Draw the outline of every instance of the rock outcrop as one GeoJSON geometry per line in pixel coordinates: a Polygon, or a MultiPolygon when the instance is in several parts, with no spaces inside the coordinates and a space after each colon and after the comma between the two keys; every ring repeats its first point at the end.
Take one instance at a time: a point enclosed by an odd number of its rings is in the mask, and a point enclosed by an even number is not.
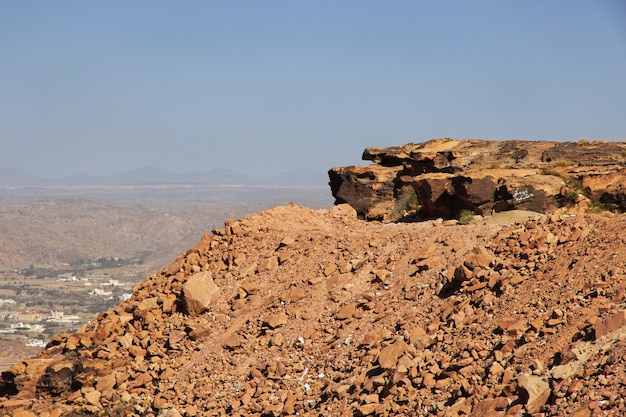
{"type": "Polygon", "coordinates": [[[371,165],[333,168],[329,171],[330,185],[337,204],[347,203],[356,209],[360,217],[371,220],[398,221],[403,219],[458,218],[462,210],[472,210],[476,215],[515,209],[520,209],[548,213],[561,206],[574,204],[585,205],[600,204],[610,210],[626,212],[626,143],[581,141],[577,142],[458,140],[450,139],[439,139],[421,143],[412,143],[392,148],[366,148],[362,159],[372,161],[371,165]]]}
{"type": "Polygon", "coordinates": [[[133,296],[74,333],[56,336],[38,356],[11,367],[0,379],[0,414],[8,416],[305,416],[397,416],[412,415],[473,416],[538,415],[565,416],[626,415],[626,273],[626,222],[623,215],[543,215],[512,224],[469,224],[440,220],[393,224],[358,220],[354,209],[344,204],[323,211],[289,205],[225,223],[163,270],[135,284],[133,296]],[[188,283],[198,279],[209,286],[198,310],[189,310],[188,283]]]}

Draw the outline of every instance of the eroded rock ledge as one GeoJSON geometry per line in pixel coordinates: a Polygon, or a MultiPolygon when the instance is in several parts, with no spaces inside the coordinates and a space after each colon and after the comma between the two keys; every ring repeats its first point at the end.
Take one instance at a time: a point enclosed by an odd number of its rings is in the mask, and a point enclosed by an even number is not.
{"type": "Polygon", "coordinates": [[[337,204],[347,203],[356,209],[359,216],[371,220],[396,221],[404,219],[458,218],[462,210],[472,210],[476,215],[515,209],[529,210],[546,213],[567,205],[583,208],[593,206],[620,212],[626,211],[626,142],[587,141],[569,142],[535,141],[458,140],[445,138],[387,148],[366,148],[362,159],[372,161],[370,165],[332,168],[329,172],[331,190],[337,204]]]}

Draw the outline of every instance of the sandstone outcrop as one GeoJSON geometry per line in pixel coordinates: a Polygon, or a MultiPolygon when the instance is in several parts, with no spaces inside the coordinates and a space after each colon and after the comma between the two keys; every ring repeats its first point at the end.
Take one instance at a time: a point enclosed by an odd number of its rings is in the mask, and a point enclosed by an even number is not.
{"type": "Polygon", "coordinates": [[[626,220],[622,215],[544,215],[509,224],[469,224],[439,220],[392,224],[358,220],[354,209],[342,205],[319,211],[291,204],[225,223],[164,269],[135,284],[133,296],[74,333],[56,336],[38,356],[11,367],[0,379],[0,416],[254,416],[321,415],[390,416],[413,415],[464,416],[547,415],[626,415],[626,293],[626,220]],[[203,273],[210,273],[217,296],[210,298],[208,310],[190,312],[184,306],[186,283],[203,273]]]}
{"type": "Polygon", "coordinates": [[[505,141],[437,139],[422,143],[412,143],[392,148],[366,148],[362,159],[372,161],[370,165],[332,168],[329,172],[330,185],[337,204],[347,203],[356,209],[360,217],[372,220],[395,221],[411,219],[418,220],[433,218],[458,218],[462,210],[470,210],[477,214],[487,214],[506,210],[521,209],[547,213],[565,205],[601,204],[607,209],[621,212],[626,211],[626,143],[580,141],[576,142],[523,141],[517,140],[505,141]]]}

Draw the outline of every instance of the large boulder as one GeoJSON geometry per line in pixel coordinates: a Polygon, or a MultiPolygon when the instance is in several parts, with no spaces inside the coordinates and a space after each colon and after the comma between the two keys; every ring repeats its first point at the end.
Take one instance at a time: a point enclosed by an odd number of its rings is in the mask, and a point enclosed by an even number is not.
{"type": "Polygon", "coordinates": [[[201,314],[208,310],[210,306],[219,295],[219,287],[215,284],[209,271],[203,271],[195,274],[189,277],[182,288],[182,304],[187,314],[194,316],[201,314]]]}

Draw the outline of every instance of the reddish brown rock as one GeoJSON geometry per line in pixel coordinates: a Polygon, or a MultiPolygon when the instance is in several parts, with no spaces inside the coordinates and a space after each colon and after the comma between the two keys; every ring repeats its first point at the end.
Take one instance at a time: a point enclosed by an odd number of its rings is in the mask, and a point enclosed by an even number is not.
{"type": "Polygon", "coordinates": [[[276,256],[270,256],[266,258],[261,260],[260,259],[258,266],[258,270],[261,272],[265,272],[275,270],[279,265],[279,258],[276,256]]]}
{"type": "Polygon", "coordinates": [[[592,414],[591,410],[586,406],[579,409],[572,414],[572,417],[590,417],[592,414]]]}
{"type": "Polygon", "coordinates": [[[378,362],[381,367],[385,369],[395,367],[397,363],[398,359],[404,352],[408,346],[403,340],[398,340],[384,348],[380,353],[378,358],[378,362]]]}
{"type": "Polygon", "coordinates": [[[388,148],[366,148],[362,159],[373,161],[373,165],[334,168],[329,171],[331,189],[337,203],[349,203],[362,218],[391,221],[396,221],[409,215],[417,218],[458,217],[463,209],[480,214],[516,209],[549,212],[562,205],[569,196],[559,193],[565,184],[582,178],[582,187],[588,191],[593,201],[599,201],[615,210],[626,211],[623,160],[626,144],[613,142],[575,142],[455,140],[446,138],[388,148]]]}
{"type": "Polygon", "coordinates": [[[346,221],[353,220],[357,218],[357,212],[351,205],[347,204],[337,204],[329,209],[329,213],[332,217],[346,221]]]}
{"type": "Polygon", "coordinates": [[[622,311],[612,315],[602,320],[597,321],[593,326],[594,333],[594,337],[597,339],[607,334],[617,330],[625,324],[626,320],[626,311],[622,311]]]}
{"type": "Polygon", "coordinates": [[[465,266],[472,270],[476,268],[481,268],[485,269],[490,267],[492,263],[495,259],[495,255],[485,248],[481,246],[478,246],[473,249],[471,254],[465,258],[465,266]]]}
{"type": "Polygon", "coordinates": [[[271,328],[277,328],[277,327],[285,325],[288,321],[288,316],[283,312],[279,313],[273,314],[268,317],[266,321],[267,325],[271,328]]]}
{"type": "Polygon", "coordinates": [[[528,413],[533,414],[539,412],[541,408],[547,401],[550,396],[551,392],[549,384],[544,379],[539,376],[524,374],[520,374],[518,377],[518,385],[526,401],[526,409],[528,413]]]}
{"type": "Polygon", "coordinates": [[[135,310],[134,314],[138,317],[144,318],[144,320],[148,318],[148,315],[151,315],[152,311],[161,310],[159,306],[157,297],[150,297],[142,300],[139,304],[135,310]]]}
{"type": "Polygon", "coordinates": [[[485,399],[479,402],[477,406],[473,408],[472,412],[472,416],[479,417],[490,415],[499,415],[497,414],[493,414],[494,411],[502,411],[507,409],[510,402],[508,398],[502,397],[493,398],[485,399]]]}
{"type": "Polygon", "coordinates": [[[301,288],[296,286],[292,286],[289,290],[285,291],[284,296],[285,301],[290,302],[296,302],[300,300],[306,296],[306,292],[301,288]]]}
{"type": "Polygon", "coordinates": [[[117,373],[113,372],[107,375],[99,376],[98,375],[96,387],[96,390],[102,393],[105,397],[110,397],[110,393],[113,389],[117,382],[116,374],[117,373]]]}
{"type": "Polygon", "coordinates": [[[182,297],[182,304],[188,314],[193,316],[201,314],[209,309],[212,302],[216,299],[219,294],[219,288],[214,282],[210,272],[206,271],[191,275],[183,286],[182,297]]]}
{"type": "Polygon", "coordinates": [[[223,346],[229,349],[234,349],[240,347],[241,347],[242,343],[240,337],[235,334],[230,336],[223,341],[223,346]]]}
{"type": "Polygon", "coordinates": [[[27,410],[18,410],[11,414],[12,417],[37,417],[37,415],[27,410]]]}
{"type": "Polygon", "coordinates": [[[334,317],[339,320],[344,320],[350,318],[354,315],[356,310],[356,306],[352,303],[347,303],[349,304],[344,305],[337,313],[334,317]]]}
{"type": "Polygon", "coordinates": [[[101,394],[98,390],[92,389],[90,390],[85,390],[87,391],[83,394],[84,396],[85,402],[90,405],[92,405],[98,408],[102,408],[102,406],[100,402],[101,394]]]}
{"type": "Polygon", "coordinates": [[[328,210],[316,210],[290,205],[251,215],[238,222],[242,231],[226,228],[200,251],[186,252],[171,270],[155,273],[138,284],[132,297],[84,326],[77,333],[55,337],[38,357],[13,366],[2,374],[0,408],[5,415],[27,410],[41,416],[58,409],[65,415],[249,415],[360,415],[397,416],[410,415],[493,416],[530,414],[568,417],[578,411],[626,413],[622,399],[626,378],[626,345],[621,316],[626,276],[620,267],[626,259],[626,222],[620,217],[589,215],[556,215],[523,220],[503,213],[495,215],[506,223],[439,226],[442,222],[384,224],[337,217],[328,210]],[[209,269],[220,289],[207,312],[192,316],[179,309],[183,299],[183,282],[209,269]],[[240,269],[292,250],[296,252],[275,268],[242,276],[240,269]],[[433,268],[422,267],[422,260],[439,259],[433,268]],[[233,261],[245,253],[245,261],[240,267],[233,261]],[[51,376],[67,376],[54,385],[51,376]],[[582,230],[576,241],[571,238],[574,230],[582,230]],[[526,278],[513,284],[516,274],[526,278]]]}

